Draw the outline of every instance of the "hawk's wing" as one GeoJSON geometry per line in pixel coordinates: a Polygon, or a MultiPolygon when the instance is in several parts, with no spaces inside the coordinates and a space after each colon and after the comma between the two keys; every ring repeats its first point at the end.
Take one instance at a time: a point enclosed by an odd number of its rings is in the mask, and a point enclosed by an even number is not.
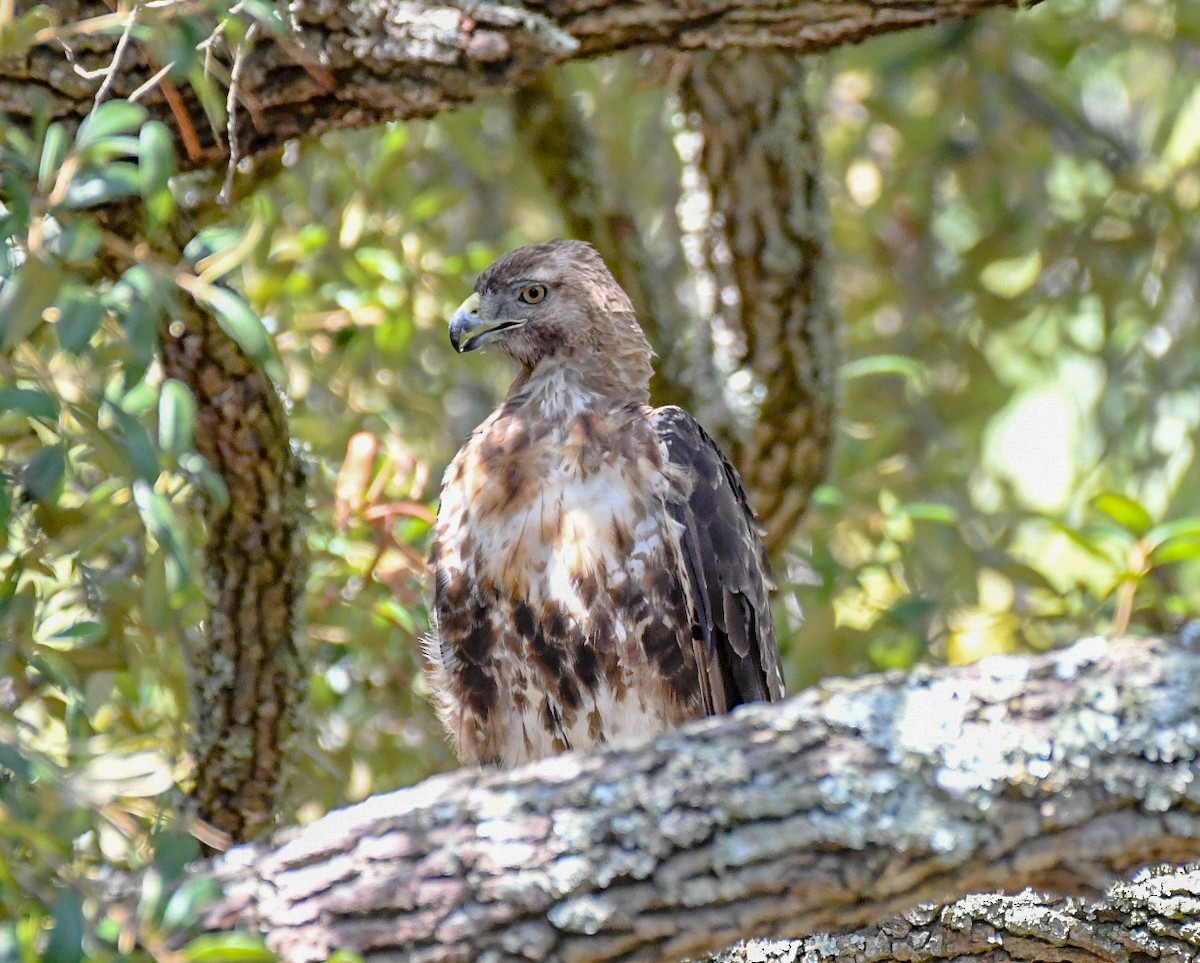
{"type": "Polygon", "coordinates": [[[680,492],[667,506],[682,529],[680,540],[683,553],[685,588],[690,589],[705,651],[697,654],[708,712],[722,712],[747,701],[779,701],[784,695],[779,650],[767,592],[772,586],[770,564],[760,536],[758,520],[735,469],[717,445],[687,412],[674,406],[654,409],[649,420],[664,445],[680,492]]]}

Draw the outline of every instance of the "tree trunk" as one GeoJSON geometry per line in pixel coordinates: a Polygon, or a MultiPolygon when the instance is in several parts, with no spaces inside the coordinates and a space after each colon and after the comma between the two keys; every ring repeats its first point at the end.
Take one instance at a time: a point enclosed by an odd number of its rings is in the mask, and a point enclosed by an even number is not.
{"type": "Polygon", "coordinates": [[[227,504],[209,499],[205,512],[209,538],[205,550],[205,574],[211,608],[208,622],[190,638],[186,658],[192,699],[190,745],[195,767],[192,795],[198,816],[237,842],[247,841],[274,822],[280,806],[288,750],[308,677],[297,646],[303,613],[307,553],[303,535],[304,476],[297,454],[292,450],[284,405],[269,377],[222,331],[212,315],[189,303],[182,318],[164,326],[160,339],[164,375],[185,382],[197,401],[196,447],[229,490],[227,504]]]}
{"type": "MultiPolygon", "coordinates": [[[[753,705],[726,717],[702,720],[639,749],[569,754],[510,772],[462,770],[330,815],[269,845],[235,849],[210,871],[226,888],[206,925],[260,929],[285,961],[320,960],[339,947],[388,960],[672,960],[713,951],[747,936],[794,937],[864,926],[917,948],[913,958],[936,959],[960,920],[1018,932],[1036,913],[979,898],[918,924],[882,922],[921,903],[982,891],[1037,889],[1094,896],[1129,869],[1164,860],[1184,861],[1200,852],[1200,765],[1196,751],[1200,713],[1200,655],[1159,642],[1088,642],[1036,660],[1006,657],[968,667],[827,683],[779,705],[753,705]],[[917,927],[942,934],[917,947],[917,927]]],[[[1130,909],[1088,909],[1088,926],[1109,926],[1130,909]]],[[[975,926],[953,944],[992,960],[975,926]]],[[[1176,926],[1174,938],[1200,949],[1200,933],[1176,926]]],[[[1050,935],[1065,940],[1061,915],[1044,915],[1050,935]]],[[[848,948],[856,938],[847,935],[805,945],[848,948]]],[[[1081,952],[1037,959],[1091,959],[1081,952]]],[[[1082,940],[1082,925],[1066,935],[1082,940]]]]}
{"type": "Polygon", "coordinates": [[[806,93],[807,68],[801,58],[777,52],[750,56],[730,51],[692,56],[680,90],[690,124],[702,140],[696,161],[711,210],[704,233],[707,269],[714,287],[714,319],[739,346],[733,361],[747,377],[737,409],[748,427],[734,434],[733,457],[762,520],[767,547],[774,552],[785,545],[801,519],[813,490],[824,480],[830,464],[838,364],[837,316],[831,296],[827,217],[817,119],[806,93]]]}

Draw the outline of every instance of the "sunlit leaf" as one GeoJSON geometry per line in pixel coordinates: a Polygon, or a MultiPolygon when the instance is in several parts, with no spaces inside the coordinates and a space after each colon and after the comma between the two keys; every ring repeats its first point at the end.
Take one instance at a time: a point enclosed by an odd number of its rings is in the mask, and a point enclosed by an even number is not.
{"type": "Polygon", "coordinates": [[[195,400],[187,386],[175,379],[168,379],[161,386],[159,400],[159,423],[158,427],[160,448],[172,454],[178,455],[193,448],[196,413],[195,400]]]}
{"type": "Polygon", "coordinates": [[[1118,492],[1108,492],[1097,496],[1091,502],[1092,507],[1111,518],[1126,530],[1137,536],[1145,535],[1152,527],[1153,521],[1148,511],[1139,503],[1128,496],[1118,492]]]}
{"type": "Polygon", "coordinates": [[[139,137],[139,158],[140,185],[148,221],[153,226],[162,225],[169,218],[175,203],[168,183],[175,170],[174,139],[168,128],[159,121],[150,121],[142,126],[139,137]]]}
{"type": "Polygon", "coordinates": [[[50,191],[58,171],[68,153],[71,142],[70,134],[62,122],[54,122],[47,129],[43,144],[38,173],[38,189],[44,192],[50,191]]]}
{"type": "Polygon", "coordinates": [[[80,126],[76,136],[76,150],[85,151],[103,139],[122,134],[132,133],[141,126],[148,116],[147,109],[140,104],[118,99],[106,101],[86,117],[80,126]]]}
{"type": "Polygon", "coordinates": [[[1177,171],[1194,163],[1200,156],[1200,87],[1195,87],[1180,109],[1169,139],[1163,151],[1163,162],[1170,171],[1177,171]]]}
{"type": "MultiPolygon", "coordinates": [[[[190,576],[191,564],[186,537],[168,500],[143,479],[133,481],[134,502],[148,532],[165,551],[175,567],[176,579],[183,580],[190,576]]],[[[172,574],[168,571],[168,582],[172,574]]]]}
{"type": "Polygon", "coordinates": [[[181,959],[195,963],[272,963],[277,957],[266,947],[261,936],[235,932],[230,933],[208,934],[195,938],[178,954],[181,959]]]}
{"type": "Polygon", "coordinates": [[[1040,251],[1036,249],[1023,256],[996,260],[987,265],[980,274],[980,284],[986,289],[997,296],[1008,299],[1016,298],[1031,288],[1040,276],[1042,265],[1042,256],[1040,251]]]}
{"type": "Polygon", "coordinates": [[[1190,516],[1157,525],[1145,534],[1145,541],[1149,546],[1154,547],[1168,541],[1182,537],[1200,538],[1200,517],[1190,516]]]}
{"type": "Polygon", "coordinates": [[[69,208],[89,208],[134,196],[139,193],[140,181],[137,165],[127,162],[114,162],[90,172],[82,173],[72,178],[64,198],[64,205],[69,208]]]}
{"type": "Polygon", "coordinates": [[[107,625],[99,622],[87,620],[77,623],[53,635],[52,640],[71,642],[83,646],[91,645],[104,639],[108,631],[107,625]]]}
{"type": "Polygon", "coordinates": [[[1166,540],[1160,544],[1152,551],[1150,559],[1153,564],[1158,565],[1200,559],[1200,536],[1180,536],[1166,540]]]}
{"type": "Polygon", "coordinates": [[[210,285],[205,288],[201,297],[212,309],[220,326],[250,358],[259,364],[273,378],[279,381],[284,380],[284,372],[272,339],[259,317],[242,298],[227,288],[217,285],[210,285]]]}
{"type": "Polygon", "coordinates": [[[928,373],[926,366],[919,361],[908,356],[892,354],[879,354],[844,363],[839,370],[840,376],[844,381],[874,375],[897,375],[919,386],[927,379],[928,373]]]}
{"type": "Polygon", "coordinates": [[[914,520],[931,522],[946,525],[956,525],[959,520],[959,513],[951,506],[937,503],[925,502],[904,503],[900,509],[907,515],[914,520]]]}
{"type": "MultiPolygon", "coordinates": [[[[185,882],[169,899],[163,913],[162,924],[168,931],[179,929],[197,922],[204,910],[221,896],[220,886],[210,879],[194,878],[185,882]]],[[[172,874],[164,873],[169,879],[177,876],[189,862],[195,859],[198,852],[198,847],[193,837],[175,834],[171,845],[181,849],[178,857],[169,857],[170,866],[176,871],[172,874]]],[[[159,842],[155,852],[156,864],[162,869],[163,843],[159,842]]]]}

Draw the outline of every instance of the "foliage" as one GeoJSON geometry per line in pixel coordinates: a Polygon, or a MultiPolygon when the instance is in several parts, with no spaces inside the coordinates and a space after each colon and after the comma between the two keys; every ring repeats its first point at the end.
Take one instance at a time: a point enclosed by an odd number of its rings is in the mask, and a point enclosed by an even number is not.
{"type": "MultiPolygon", "coordinates": [[[[174,176],[173,136],[135,104],[109,99],[76,132],[48,118],[32,133],[0,125],[0,768],[0,956],[114,959],[193,919],[203,893],[171,897],[170,883],[193,852],[172,788],[186,783],[186,687],[178,651],[204,614],[197,499],[223,497],[221,485],[194,451],[195,402],[181,384],[164,380],[154,358],[158,333],[188,297],[213,310],[228,333],[288,388],[291,428],[312,467],[307,655],[313,739],[297,761],[293,803],[302,818],[453,764],[428,707],[419,668],[422,563],[441,467],[501,393],[512,372],[493,356],[451,357],[443,325],[479,270],[503,249],[561,233],[561,220],[514,136],[507,103],[488,103],[431,121],[323,136],[234,178],[231,204],[218,208],[210,175],[174,176]],[[109,868],[150,866],[162,881],[133,922],[95,919],[90,888],[109,868]],[[105,265],[132,252],[101,214],[114,201],[143,221],[138,263],[113,280],[105,265]],[[167,228],[186,197],[205,199],[187,214],[204,227],[177,259],[167,228]]],[[[823,584],[791,585],[784,559],[780,611],[792,688],[823,674],[1038,648],[1094,631],[1160,632],[1195,614],[1200,591],[1200,393],[1200,112],[1197,7],[1158,0],[1053,0],[1032,12],[889,37],[828,57],[813,89],[823,101],[840,308],[845,320],[844,398],[835,466],[795,547],[811,554],[823,584]]],[[[680,175],[669,137],[683,123],[670,97],[623,58],[569,71],[609,169],[656,245],[676,243],[670,206],[680,175]]],[[[138,36],[179,58],[171,77],[195,90],[218,126],[225,122],[224,93],[196,50],[217,24],[236,43],[254,19],[274,30],[269,5],[206,3],[173,20],[147,11],[138,36]]],[[[0,52],[20,52],[52,25],[42,7],[0,26],[0,52]]],[[[199,944],[191,958],[255,958],[260,948],[199,944]]]]}

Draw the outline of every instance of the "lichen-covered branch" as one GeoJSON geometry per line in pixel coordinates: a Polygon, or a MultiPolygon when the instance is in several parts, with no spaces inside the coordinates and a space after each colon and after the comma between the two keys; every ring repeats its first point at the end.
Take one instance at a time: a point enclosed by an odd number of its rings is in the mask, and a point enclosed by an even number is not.
{"type": "MultiPolygon", "coordinates": [[[[1018,7],[1016,0],[890,0],[868,3],[855,0],[781,4],[772,0],[729,2],[650,0],[636,4],[582,0],[538,0],[525,6],[492,2],[451,3],[434,0],[381,0],[347,3],[340,0],[296,0],[286,6],[288,21],[283,33],[261,32],[238,69],[238,100],[247,106],[248,119],[238,129],[240,156],[279,148],[289,140],[326,131],[433,114],[524,86],[554,63],[635,48],[714,49],[745,47],[803,52],[823,50],[888,31],[974,15],[995,6],[1018,7]]],[[[206,112],[193,86],[164,81],[166,64],[135,38],[123,53],[119,72],[107,73],[123,31],[105,0],[73,0],[55,6],[63,22],[113,23],[106,30],[46,30],[47,39],[24,54],[0,60],[0,103],[11,121],[28,123],[43,103],[53,117],[78,120],[90,110],[102,81],[108,97],[139,95],[143,103],[179,136],[186,167],[222,165],[229,159],[226,125],[206,112]]],[[[222,95],[234,58],[219,42],[208,45],[208,79],[222,95]]],[[[143,10],[141,20],[172,12],[143,10]]]]}
{"type": "Polygon", "coordinates": [[[820,934],[800,940],[752,941],[711,957],[710,963],[795,963],[818,960],[822,963],[890,963],[897,960],[924,961],[952,960],[958,963],[1005,961],[1087,961],[1091,963],[1117,963],[1200,960],[1200,870],[1158,868],[1129,883],[1117,883],[1100,902],[1039,897],[1029,890],[1015,895],[990,894],[970,896],[948,905],[922,905],[868,928],[837,934],[820,934]]]}
{"type": "Polygon", "coordinates": [[[1090,641],[1039,659],[1003,658],[968,667],[823,684],[782,704],[748,706],[727,717],[702,720],[640,748],[563,756],[510,772],[462,770],[336,813],[267,845],[233,850],[213,870],[226,889],[207,926],[259,928],[286,961],[317,960],[339,947],[390,960],[673,960],[720,949],[748,936],[796,937],[876,923],[919,904],[995,889],[1016,892],[1028,885],[1059,893],[1101,893],[1119,873],[1160,861],[1181,862],[1200,851],[1200,655],[1163,643],[1090,641]]]}
{"type": "Polygon", "coordinates": [[[710,200],[704,233],[705,271],[720,293],[712,298],[717,321],[739,345],[735,362],[747,377],[743,405],[735,405],[751,424],[733,439],[732,455],[764,525],[764,540],[771,551],[784,546],[796,527],[814,490],[827,475],[832,448],[838,361],[837,315],[831,297],[827,217],[817,116],[806,94],[807,67],[801,58],[776,52],[747,56],[724,52],[690,56],[679,91],[691,126],[703,142],[695,161],[710,200]]]}

